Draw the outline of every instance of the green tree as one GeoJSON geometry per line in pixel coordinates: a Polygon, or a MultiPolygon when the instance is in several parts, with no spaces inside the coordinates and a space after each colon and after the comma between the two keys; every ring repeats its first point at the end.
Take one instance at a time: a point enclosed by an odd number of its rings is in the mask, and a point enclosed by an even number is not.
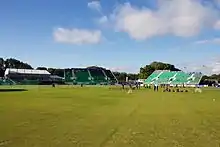
{"type": "Polygon", "coordinates": [[[47,71],[53,75],[54,75],[54,73],[55,69],[53,68],[48,68],[47,71]]]}
{"type": "Polygon", "coordinates": [[[177,71],[181,71],[178,69],[174,67],[176,66],[167,63],[159,62],[153,62],[149,65],[156,70],[166,70],[177,71]]]}
{"type": "Polygon", "coordinates": [[[0,77],[4,76],[5,69],[8,68],[24,69],[33,69],[30,64],[25,63],[13,58],[10,58],[5,60],[2,58],[0,58],[0,77]]]}
{"type": "Polygon", "coordinates": [[[9,59],[7,59],[6,58],[5,63],[6,68],[10,68],[23,69],[34,69],[31,67],[32,66],[28,64],[12,58],[9,59]]]}
{"type": "Polygon", "coordinates": [[[138,74],[129,73],[123,72],[113,72],[113,73],[119,82],[125,82],[126,81],[126,77],[128,77],[129,80],[137,80],[138,78],[138,74]]]}
{"type": "Polygon", "coordinates": [[[47,70],[47,68],[45,67],[37,67],[36,70],[47,70]]]}
{"type": "Polygon", "coordinates": [[[58,75],[56,76],[64,77],[64,69],[55,69],[53,73],[53,75],[58,75]]]}
{"type": "Polygon", "coordinates": [[[127,74],[128,73],[122,72],[114,72],[115,77],[117,78],[119,82],[124,82],[126,80],[127,74]]]}
{"type": "Polygon", "coordinates": [[[138,78],[138,74],[128,73],[127,76],[129,79],[130,80],[137,80],[138,78]]]}
{"type": "Polygon", "coordinates": [[[4,59],[2,58],[0,58],[0,77],[3,77],[4,75],[4,59]]]}
{"type": "Polygon", "coordinates": [[[2,58],[0,58],[0,68],[4,68],[4,59],[2,58]]]}
{"type": "Polygon", "coordinates": [[[149,76],[156,70],[165,70],[176,71],[180,71],[179,69],[175,68],[175,66],[170,64],[159,62],[155,62],[157,61],[153,62],[149,65],[144,66],[146,67],[142,67],[140,68],[139,77],[141,79],[145,79],[149,76]]]}
{"type": "Polygon", "coordinates": [[[2,58],[0,58],[0,77],[3,77],[4,75],[4,59],[2,58]]]}
{"type": "Polygon", "coordinates": [[[139,77],[141,79],[145,79],[152,74],[155,70],[156,69],[149,65],[144,66],[146,67],[140,68],[139,77]]]}

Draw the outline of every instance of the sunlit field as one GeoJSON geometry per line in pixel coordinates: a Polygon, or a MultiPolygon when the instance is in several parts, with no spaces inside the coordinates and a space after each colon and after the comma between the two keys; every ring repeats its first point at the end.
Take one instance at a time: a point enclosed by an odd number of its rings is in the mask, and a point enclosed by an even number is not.
{"type": "Polygon", "coordinates": [[[220,89],[203,89],[203,93],[194,93],[192,88],[188,93],[160,92],[154,92],[148,89],[135,90],[132,94],[128,94],[126,90],[121,90],[120,87],[79,87],[65,86],[52,88],[51,86],[21,86],[17,87],[0,87],[0,89],[6,88],[13,89],[17,88],[22,89],[26,89],[26,91],[8,91],[0,92],[0,147],[149,147],[208,147],[218,147],[220,144],[220,89]]]}

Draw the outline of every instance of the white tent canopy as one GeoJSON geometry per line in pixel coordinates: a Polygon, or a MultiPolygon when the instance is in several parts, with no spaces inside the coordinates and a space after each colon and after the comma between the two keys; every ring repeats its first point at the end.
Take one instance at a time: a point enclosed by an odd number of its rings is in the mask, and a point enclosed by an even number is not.
{"type": "Polygon", "coordinates": [[[31,74],[46,75],[50,75],[50,73],[46,70],[36,70],[32,69],[34,70],[30,69],[17,69],[7,68],[5,72],[5,76],[9,75],[9,74],[13,73],[17,74],[15,73],[20,74],[31,74]]]}

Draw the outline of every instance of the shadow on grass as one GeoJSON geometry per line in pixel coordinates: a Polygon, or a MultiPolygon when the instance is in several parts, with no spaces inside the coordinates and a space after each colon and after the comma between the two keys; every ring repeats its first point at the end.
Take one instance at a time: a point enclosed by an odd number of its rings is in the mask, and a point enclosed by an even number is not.
{"type": "Polygon", "coordinates": [[[18,92],[29,91],[27,89],[0,89],[0,92],[18,92]]]}

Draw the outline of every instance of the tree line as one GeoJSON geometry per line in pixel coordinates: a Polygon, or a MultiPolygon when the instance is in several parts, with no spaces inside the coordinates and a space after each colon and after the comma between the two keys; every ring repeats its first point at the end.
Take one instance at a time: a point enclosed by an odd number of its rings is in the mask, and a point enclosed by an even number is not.
{"type": "MultiPolygon", "coordinates": [[[[180,69],[176,68],[174,65],[166,63],[158,62],[153,62],[150,64],[140,68],[139,73],[133,74],[135,73],[117,72],[113,72],[117,79],[121,82],[125,81],[125,80],[127,76],[130,80],[145,79],[150,75],[156,70],[165,70],[176,71],[180,71],[180,69]]],[[[3,77],[4,75],[5,69],[9,68],[24,69],[34,69],[31,65],[28,64],[13,58],[6,59],[0,58],[0,77],[3,77]]],[[[38,67],[35,69],[41,70],[46,70],[52,74],[52,75],[56,75],[62,77],[64,76],[64,69],[55,68],[45,67],[38,67]]],[[[218,81],[220,82],[220,74],[216,74],[209,76],[205,76],[202,78],[202,82],[209,81],[209,82],[218,81]]]]}
{"type": "Polygon", "coordinates": [[[0,77],[3,77],[4,75],[4,74],[6,68],[10,68],[25,69],[33,69],[31,65],[28,64],[15,59],[11,58],[5,60],[2,58],[0,58],[0,77]]]}
{"type": "Polygon", "coordinates": [[[158,62],[154,61],[156,62],[153,62],[150,64],[140,68],[139,74],[139,78],[141,79],[145,79],[149,76],[156,70],[165,70],[176,71],[180,71],[180,69],[178,69],[173,65],[166,63],[158,62]]]}

